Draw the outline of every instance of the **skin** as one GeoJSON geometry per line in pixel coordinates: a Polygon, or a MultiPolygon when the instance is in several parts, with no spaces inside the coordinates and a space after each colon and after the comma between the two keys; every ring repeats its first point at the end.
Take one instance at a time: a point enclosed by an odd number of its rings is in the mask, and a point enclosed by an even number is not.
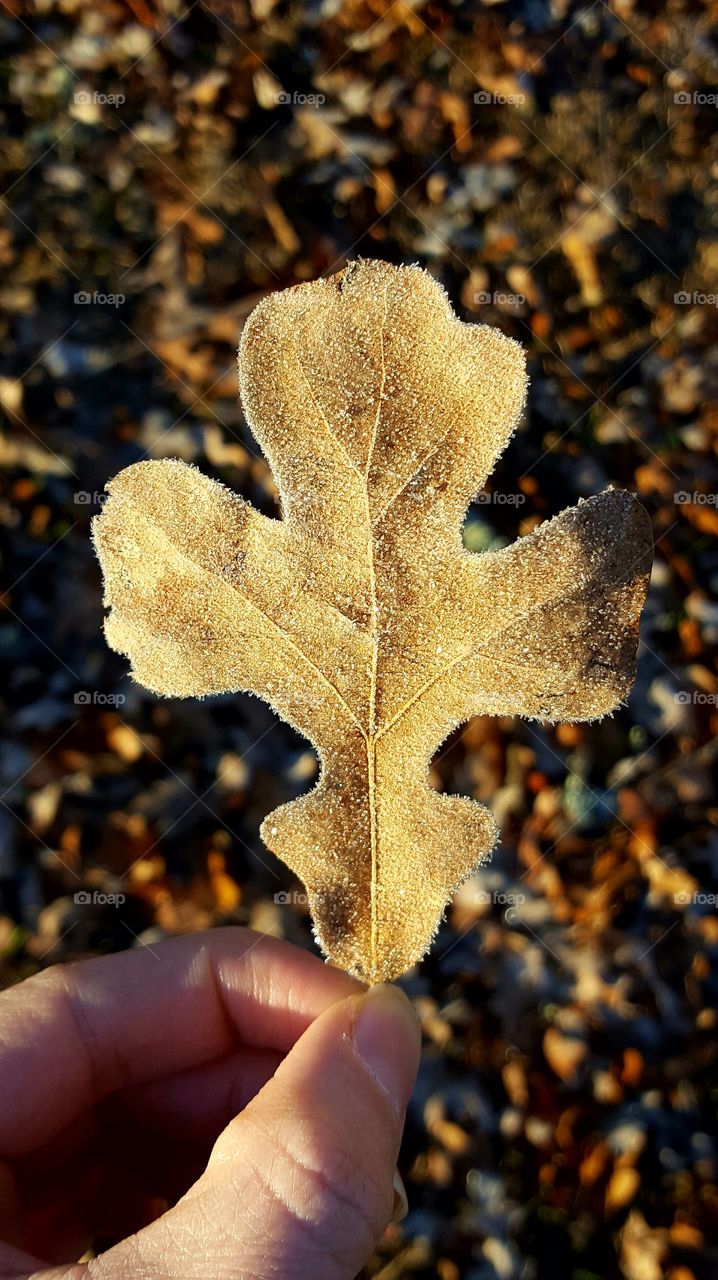
{"type": "Polygon", "coordinates": [[[51,968],[0,995],[0,1237],[0,1280],[208,1280],[263,1280],[270,1277],[351,1280],[370,1256],[392,1215],[394,1172],[406,1108],[418,1065],[420,1033],[412,1006],[396,987],[365,987],[286,943],[229,927],[103,958],[51,968]],[[95,1239],[105,1251],[89,1262],[76,1263],[95,1239]]]}

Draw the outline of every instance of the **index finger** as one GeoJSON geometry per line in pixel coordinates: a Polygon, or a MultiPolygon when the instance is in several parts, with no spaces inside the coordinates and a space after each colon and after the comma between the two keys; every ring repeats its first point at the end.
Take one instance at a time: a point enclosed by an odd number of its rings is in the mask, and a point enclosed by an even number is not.
{"type": "Polygon", "coordinates": [[[234,926],[172,940],[106,957],[55,966],[0,995],[0,1158],[12,1158],[36,1149],[74,1121],[75,1117],[114,1090],[213,1060],[240,1042],[286,1052],[319,1014],[334,1002],[362,989],[352,978],[289,944],[234,926]]]}

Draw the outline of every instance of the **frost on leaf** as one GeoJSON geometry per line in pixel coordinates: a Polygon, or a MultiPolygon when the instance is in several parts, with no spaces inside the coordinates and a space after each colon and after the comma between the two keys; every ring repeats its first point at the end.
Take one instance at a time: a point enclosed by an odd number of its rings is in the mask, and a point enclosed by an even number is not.
{"type": "Polygon", "coordinates": [[[552,721],[598,718],[618,705],[633,682],[638,626],[651,560],[651,531],[643,507],[627,492],[609,490],[566,511],[507,549],[478,555],[463,550],[461,531],[467,506],[489,475],[521,413],[526,383],[522,349],[495,329],[458,322],[442,289],[419,268],[360,261],[331,279],[299,286],[261,301],[245,327],[239,353],[240,388],[248,421],[271,466],[281,494],[282,520],[266,518],[229,490],[179,461],[141,462],[117,475],[94,532],[105,576],[108,643],[131,659],[135,679],[160,695],[197,696],[244,689],[260,696],[313,743],[321,758],[321,779],[312,792],[276,810],[263,822],[262,839],[306,883],[320,945],[335,962],[372,982],[397,976],[426,952],[453,888],[489,854],[496,837],[495,821],[480,803],[434,792],[428,781],[429,760],[452,729],[476,714],[517,715],[552,721]]]}

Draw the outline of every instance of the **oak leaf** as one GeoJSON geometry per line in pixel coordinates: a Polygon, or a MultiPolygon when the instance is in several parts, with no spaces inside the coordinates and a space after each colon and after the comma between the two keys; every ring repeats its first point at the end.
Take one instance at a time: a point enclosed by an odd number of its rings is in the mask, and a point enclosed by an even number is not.
{"type": "Polygon", "coordinates": [[[107,642],[131,659],[135,679],[159,694],[190,697],[244,689],[260,696],[314,744],[322,773],[314,791],[272,812],[262,826],[263,841],[305,881],[319,942],[332,960],[369,981],[392,979],[425,953],[453,889],[490,853],[497,833],[489,810],[468,799],[439,794],[428,784],[429,761],[451,730],[475,714],[517,715],[551,721],[593,719],[615,708],[632,686],[640,614],[652,558],[647,514],[629,493],[609,490],[570,509],[506,549],[475,555],[461,545],[464,513],[515,429],[525,398],[524,356],[519,345],[490,327],[461,324],[441,288],[421,269],[364,261],[335,276],[270,296],[259,304],[244,327],[239,353],[240,389],[249,423],[270,464],[281,495],[282,520],[269,519],[224,487],[179,461],[138,462],[115,477],[94,534],[106,582],[107,642]]]}

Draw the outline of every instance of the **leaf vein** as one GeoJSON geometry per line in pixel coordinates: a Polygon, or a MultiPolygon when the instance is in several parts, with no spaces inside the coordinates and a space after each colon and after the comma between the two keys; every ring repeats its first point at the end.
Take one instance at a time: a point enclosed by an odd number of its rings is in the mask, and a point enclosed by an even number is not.
{"type": "Polygon", "coordinates": [[[346,465],[351,469],[360,474],[360,469],[351,457],[345,445],[330,423],[326,414],[316,396],[310,381],[299,359],[297,358],[297,367],[303,379],[313,404],[321,418],[329,435],[341,452],[346,465]]]}
{"type": "MultiPolygon", "coordinates": [[[[296,654],[312,669],[334,694],[362,735],[366,738],[366,732],[339,689],[284,628],[264,609],[234,582],[229,581],[213,568],[207,571],[224,587],[233,591],[270,624],[296,654]]],[[[155,527],[168,543],[176,556],[203,572],[203,566],[199,565],[192,557],[183,552],[169,539],[159,523],[150,519],[143,511],[139,516],[155,527]]]]}

